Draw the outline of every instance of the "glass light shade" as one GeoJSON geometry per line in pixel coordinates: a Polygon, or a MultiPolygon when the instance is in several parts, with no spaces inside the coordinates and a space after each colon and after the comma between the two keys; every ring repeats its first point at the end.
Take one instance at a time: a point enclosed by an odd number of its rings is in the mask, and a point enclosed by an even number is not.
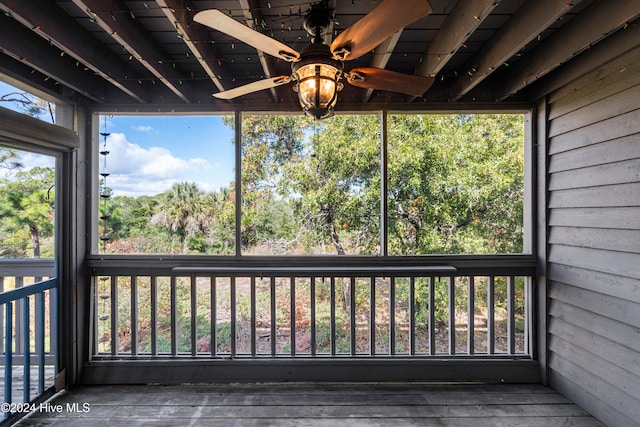
{"type": "Polygon", "coordinates": [[[343,86],[339,82],[341,70],[329,64],[315,63],[311,63],[298,68],[295,72],[297,82],[297,89],[300,103],[305,112],[315,118],[320,119],[329,116],[332,112],[337,100],[337,93],[343,86]]]}

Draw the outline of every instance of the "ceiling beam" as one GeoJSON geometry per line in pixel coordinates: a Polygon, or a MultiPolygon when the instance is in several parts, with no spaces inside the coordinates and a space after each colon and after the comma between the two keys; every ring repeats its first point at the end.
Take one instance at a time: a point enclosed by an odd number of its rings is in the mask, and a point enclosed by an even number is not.
{"type": "Polygon", "coordinates": [[[51,78],[44,82],[45,76],[38,72],[34,72],[34,68],[27,65],[9,55],[0,55],[0,80],[12,86],[21,90],[32,94],[42,99],[46,99],[58,104],[63,104],[69,101],[67,97],[66,99],[61,95],[65,87],[58,82],[51,78]]]}
{"type": "Polygon", "coordinates": [[[133,22],[133,18],[128,14],[119,13],[128,9],[117,0],[72,0],[72,2],[91,17],[106,32],[137,60],[153,75],[181,99],[185,102],[190,102],[192,90],[184,75],[169,65],[168,55],[151,35],[133,22]]]}
{"type": "Polygon", "coordinates": [[[561,88],[571,87],[579,79],[601,67],[613,63],[625,54],[635,49],[640,49],[640,19],[630,23],[624,31],[619,31],[591,47],[587,55],[581,55],[538,80],[531,86],[527,88],[528,94],[538,98],[556,91],[561,88]]]}
{"type": "MultiPolygon", "coordinates": [[[[148,91],[137,83],[137,79],[133,78],[137,73],[130,67],[124,64],[116,54],[105,50],[96,38],[89,32],[80,26],[51,1],[47,0],[3,0],[3,8],[9,12],[20,23],[67,54],[129,96],[141,102],[145,102],[149,97],[148,91]],[[124,79],[127,75],[131,79],[124,79]]],[[[14,36],[16,43],[21,39],[14,36]]]]}
{"type": "Polygon", "coordinates": [[[106,83],[92,72],[84,71],[84,67],[72,65],[73,59],[61,56],[61,51],[12,18],[0,13],[0,47],[0,51],[14,58],[27,66],[60,83],[71,88],[95,102],[102,103],[107,95],[106,83]]]}
{"type": "Polygon", "coordinates": [[[187,0],[156,0],[157,4],[161,7],[164,13],[176,29],[185,43],[220,92],[226,90],[221,81],[219,76],[223,75],[222,68],[217,62],[218,55],[212,43],[197,43],[194,41],[208,41],[209,36],[208,31],[202,25],[191,25],[193,22],[192,16],[195,11],[191,11],[189,6],[187,0]]]}
{"type": "MultiPolygon", "coordinates": [[[[387,65],[399,40],[403,30],[399,30],[374,49],[374,54],[370,64],[371,67],[381,68],[384,69],[387,65]]],[[[363,102],[369,102],[375,89],[370,88],[365,91],[363,98],[363,102]]]]}
{"type": "Polygon", "coordinates": [[[452,100],[458,100],[470,91],[520,51],[559,18],[580,2],[580,0],[569,2],[565,0],[536,0],[526,2],[516,12],[476,54],[466,63],[461,75],[453,85],[452,100]]]}
{"type": "Polygon", "coordinates": [[[440,28],[423,55],[416,74],[426,76],[434,77],[446,64],[464,43],[467,39],[499,3],[495,0],[459,0],[440,28]]]}
{"type": "MultiPolygon", "coordinates": [[[[240,6],[248,27],[255,29],[258,27],[258,23],[262,21],[262,15],[259,10],[259,6],[255,0],[239,0],[240,6]]],[[[260,62],[266,79],[275,77],[278,74],[274,72],[274,68],[272,63],[272,59],[262,51],[257,50],[258,57],[260,62]]],[[[275,87],[268,89],[274,102],[278,102],[278,95],[275,87]]]]}
{"type": "Polygon", "coordinates": [[[544,43],[528,55],[527,60],[516,65],[497,95],[497,100],[503,100],[572,58],[640,15],[640,0],[609,0],[605,2],[595,2],[546,39],[544,43]]]}

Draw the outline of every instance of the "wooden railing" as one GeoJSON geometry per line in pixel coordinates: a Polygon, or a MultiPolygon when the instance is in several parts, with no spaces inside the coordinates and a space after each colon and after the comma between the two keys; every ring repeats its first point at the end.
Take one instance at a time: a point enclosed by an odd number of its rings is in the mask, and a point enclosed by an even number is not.
{"type": "Polygon", "coordinates": [[[511,256],[395,257],[263,258],[125,257],[113,256],[94,258],[89,261],[93,278],[93,318],[92,360],[197,358],[202,359],[327,358],[432,358],[437,357],[530,358],[532,354],[532,278],[536,272],[533,256],[511,256]]]}
{"type": "Polygon", "coordinates": [[[34,401],[53,385],[53,374],[56,370],[56,342],[57,320],[56,301],[58,284],[56,279],[46,279],[54,275],[54,260],[26,260],[0,260],[0,326],[3,357],[3,401],[7,406],[3,410],[3,418],[7,418],[14,412],[20,412],[21,404],[34,401]],[[16,390],[22,390],[21,396],[17,396],[16,390]]]}

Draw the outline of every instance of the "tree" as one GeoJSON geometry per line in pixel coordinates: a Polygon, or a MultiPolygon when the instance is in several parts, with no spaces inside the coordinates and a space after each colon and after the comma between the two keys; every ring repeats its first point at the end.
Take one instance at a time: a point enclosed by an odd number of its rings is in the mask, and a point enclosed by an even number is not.
{"type": "Polygon", "coordinates": [[[10,175],[13,170],[20,169],[24,166],[20,162],[19,155],[13,150],[4,148],[0,148],[0,169],[4,169],[7,176],[10,175]]]}
{"type": "Polygon", "coordinates": [[[180,250],[185,253],[189,251],[189,238],[196,238],[201,233],[203,221],[204,221],[202,200],[203,194],[195,183],[181,182],[173,185],[170,190],[161,195],[159,206],[159,212],[152,217],[150,223],[165,227],[171,235],[177,237],[180,246],[180,250]]]}
{"type": "Polygon", "coordinates": [[[6,102],[15,105],[19,111],[32,117],[39,118],[45,114],[48,114],[51,123],[55,123],[54,110],[54,105],[47,101],[25,92],[11,92],[0,96],[0,102],[6,102]]]}
{"type": "MultiPolygon", "coordinates": [[[[241,243],[247,253],[289,254],[294,253],[378,254],[380,241],[380,121],[377,115],[337,116],[319,123],[300,116],[244,115],[242,126],[242,208],[241,243]]],[[[524,124],[522,115],[435,115],[393,114],[388,116],[387,210],[389,254],[517,253],[522,251],[523,228],[524,124]]],[[[110,220],[117,239],[139,239],[138,248],[153,248],[157,252],[191,252],[225,254],[235,253],[235,187],[205,194],[192,183],[179,183],[166,193],[142,198],[113,198],[110,220]]]]}
{"type": "Polygon", "coordinates": [[[523,161],[523,139],[524,125],[521,115],[392,115],[390,119],[389,190],[389,227],[391,253],[411,254],[430,253],[497,253],[522,252],[523,161]]]}
{"type": "Polygon", "coordinates": [[[317,245],[317,238],[329,241],[338,255],[363,253],[368,254],[376,253],[379,247],[379,196],[380,172],[379,161],[380,149],[379,118],[371,115],[336,116],[318,126],[306,141],[306,155],[295,159],[284,166],[283,181],[289,194],[300,195],[293,199],[296,215],[303,219],[304,235],[317,245]]]}
{"type": "MultiPolygon", "coordinates": [[[[2,190],[0,194],[0,217],[3,218],[2,228],[11,233],[18,233],[22,230],[28,230],[34,257],[38,259],[41,255],[41,238],[52,234],[54,227],[54,188],[55,178],[53,168],[48,168],[37,167],[26,171],[17,172],[13,180],[3,179],[0,183],[2,190]]],[[[47,250],[52,254],[52,249],[47,250]]]]}
{"type": "Polygon", "coordinates": [[[203,198],[204,219],[203,228],[205,232],[207,252],[211,252],[217,254],[235,254],[235,198],[232,189],[228,188],[221,188],[219,191],[208,193],[203,198]]]}
{"type": "MultiPolygon", "coordinates": [[[[241,166],[242,176],[242,221],[241,240],[244,248],[253,248],[262,242],[278,239],[277,235],[283,230],[275,231],[276,223],[266,226],[264,213],[269,211],[278,198],[289,199],[288,186],[283,185],[283,166],[304,156],[304,148],[305,130],[309,127],[310,120],[304,117],[297,116],[245,115],[242,124],[242,162],[241,166]]],[[[231,124],[230,120],[226,120],[227,125],[231,124]]]]}

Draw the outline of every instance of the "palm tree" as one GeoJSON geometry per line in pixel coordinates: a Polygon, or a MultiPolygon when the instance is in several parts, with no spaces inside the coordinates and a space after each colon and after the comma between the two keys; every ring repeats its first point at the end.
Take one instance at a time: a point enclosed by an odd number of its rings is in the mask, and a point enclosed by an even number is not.
{"type": "Polygon", "coordinates": [[[167,228],[171,235],[177,237],[181,248],[182,252],[188,252],[188,246],[187,237],[199,234],[202,230],[205,222],[203,204],[203,192],[199,189],[195,183],[181,182],[173,185],[170,190],[163,194],[160,203],[160,211],[151,218],[151,223],[162,226],[167,228]]]}

